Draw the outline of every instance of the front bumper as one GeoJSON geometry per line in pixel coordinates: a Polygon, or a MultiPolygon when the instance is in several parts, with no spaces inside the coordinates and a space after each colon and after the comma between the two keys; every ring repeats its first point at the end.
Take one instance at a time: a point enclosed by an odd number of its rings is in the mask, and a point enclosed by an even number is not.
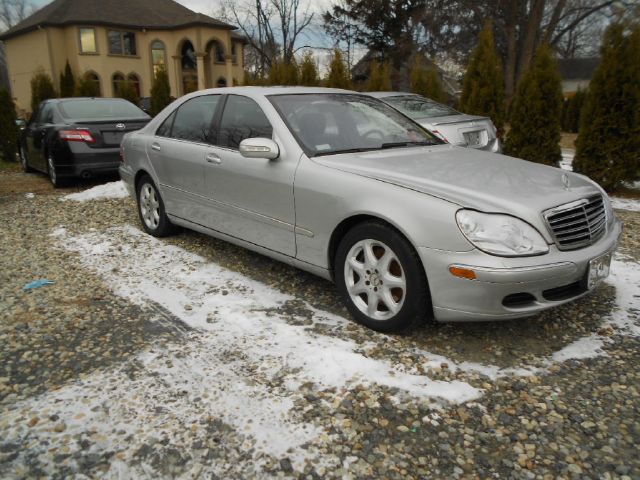
{"type": "Polygon", "coordinates": [[[466,252],[453,252],[423,248],[418,249],[427,273],[435,318],[440,321],[474,321],[499,320],[528,317],[547,309],[576,299],[588,293],[585,282],[590,260],[616,250],[622,230],[622,223],[615,218],[605,236],[589,247],[572,251],[560,251],[552,245],[549,253],[538,257],[508,258],[490,256],[478,250],[466,252]],[[475,271],[477,276],[475,280],[454,277],[449,271],[451,265],[463,266],[475,271]]]}

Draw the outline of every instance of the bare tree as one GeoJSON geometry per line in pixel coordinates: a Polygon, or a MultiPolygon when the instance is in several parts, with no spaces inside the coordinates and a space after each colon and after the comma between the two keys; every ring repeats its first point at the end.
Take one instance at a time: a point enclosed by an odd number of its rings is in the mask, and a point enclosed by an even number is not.
{"type": "Polygon", "coordinates": [[[33,4],[27,0],[0,0],[0,31],[3,31],[12,27],[23,20],[33,12],[35,8],[33,4]]]}
{"type": "Polygon", "coordinates": [[[298,43],[303,33],[311,24],[314,14],[310,9],[310,2],[306,0],[220,0],[227,19],[238,26],[247,39],[249,45],[250,55],[254,54],[256,62],[254,66],[258,74],[265,74],[275,59],[280,58],[286,63],[291,63],[298,48],[298,43]]]}

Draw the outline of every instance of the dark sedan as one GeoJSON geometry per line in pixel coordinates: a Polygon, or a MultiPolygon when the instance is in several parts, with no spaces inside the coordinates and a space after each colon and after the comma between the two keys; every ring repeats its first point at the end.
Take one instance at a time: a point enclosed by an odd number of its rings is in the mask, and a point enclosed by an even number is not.
{"type": "Polygon", "coordinates": [[[52,99],[42,102],[22,132],[20,144],[20,156],[22,165],[25,172],[37,170],[48,174],[53,186],[58,187],[66,179],[77,177],[87,178],[97,174],[118,172],[120,144],[125,133],[140,129],[148,123],[150,118],[145,112],[126,100],[114,98],[69,98],[67,99],[52,99]]]}

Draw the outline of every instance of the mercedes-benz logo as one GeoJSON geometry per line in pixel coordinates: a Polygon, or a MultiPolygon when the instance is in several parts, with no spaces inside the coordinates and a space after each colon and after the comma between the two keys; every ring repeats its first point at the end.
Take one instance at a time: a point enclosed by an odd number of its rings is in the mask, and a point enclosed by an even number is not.
{"type": "Polygon", "coordinates": [[[120,123],[116,124],[115,128],[119,130],[124,130],[126,127],[127,126],[123,123],[120,123]]]}
{"type": "Polygon", "coordinates": [[[570,190],[570,180],[569,176],[565,173],[563,173],[561,178],[565,190],[570,190]]]}

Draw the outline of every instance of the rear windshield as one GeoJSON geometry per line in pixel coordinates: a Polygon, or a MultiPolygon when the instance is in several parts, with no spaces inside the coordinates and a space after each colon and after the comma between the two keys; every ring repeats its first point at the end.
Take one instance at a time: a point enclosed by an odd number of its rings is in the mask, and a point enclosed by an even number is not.
{"type": "Polygon", "coordinates": [[[416,119],[456,115],[461,114],[453,109],[445,105],[414,95],[408,95],[406,96],[394,96],[382,98],[383,100],[411,118],[416,119]]]}
{"type": "Polygon", "coordinates": [[[139,118],[148,118],[147,114],[139,108],[126,100],[116,99],[100,99],[82,100],[69,100],[59,103],[59,109],[64,117],[74,119],[116,119],[139,118]]]}

